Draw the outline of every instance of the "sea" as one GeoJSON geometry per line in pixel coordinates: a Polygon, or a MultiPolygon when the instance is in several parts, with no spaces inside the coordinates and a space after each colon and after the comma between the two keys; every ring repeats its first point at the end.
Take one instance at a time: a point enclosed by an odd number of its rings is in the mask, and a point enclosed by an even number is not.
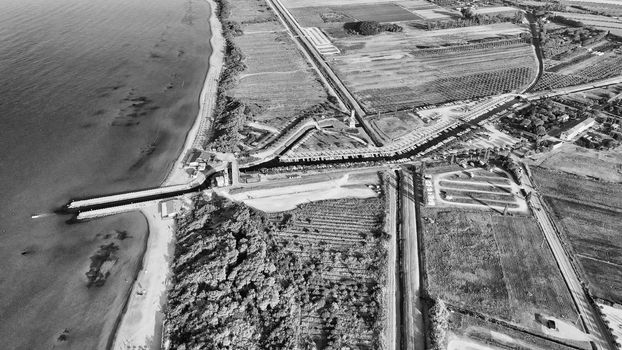
{"type": "Polygon", "coordinates": [[[210,52],[209,5],[203,0],[0,0],[0,337],[3,349],[96,349],[108,346],[142,257],[148,232],[145,218],[139,213],[124,214],[83,223],[70,223],[71,216],[59,214],[55,211],[72,199],[158,186],[163,180],[182,148],[185,137],[197,116],[199,96],[207,70],[210,52]],[[89,285],[86,274],[98,261],[101,245],[114,245],[103,285],[89,285]]]}

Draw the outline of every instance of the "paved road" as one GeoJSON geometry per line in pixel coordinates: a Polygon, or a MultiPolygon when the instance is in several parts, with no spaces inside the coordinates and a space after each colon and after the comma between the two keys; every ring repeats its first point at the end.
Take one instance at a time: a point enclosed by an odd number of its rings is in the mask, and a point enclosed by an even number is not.
{"type": "Polygon", "coordinates": [[[605,336],[606,330],[601,329],[602,325],[593,307],[583,289],[574,269],[569,259],[564,250],[554,226],[544,208],[541,200],[534,188],[530,178],[523,175],[522,179],[527,192],[533,193],[529,198],[529,203],[533,210],[536,218],[539,224],[542,229],[568,287],[580,315],[584,330],[591,336],[592,340],[598,347],[598,349],[615,349],[605,336]]]}
{"type": "Polygon", "coordinates": [[[416,218],[414,185],[412,173],[406,170],[401,172],[400,181],[401,225],[402,252],[403,306],[402,310],[403,322],[402,326],[403,332],[402,344],[404,349],[413,350],[423,350],[425,342],[423,323],[422,306],[420,296],[420,290],[418,244],[416,218]]]}
{"type": "Polygon", "coordinates": [[[388,189],[386,194],[388,206],[387,217],[385,230],[391,237],[389,241],[387,272],[387,319],[386,342],[386,348],[389,350],[399,349],[400,339],[400,335],[397,331],[401,315],[399,305],[397,305],[399,298],[399,291],[397,287],[397,282],[399,278],[399,269],[396,269],[397,263],[397,202],[398,198],[397,189],[397,179],[394,172],[390,171],[388,179],[388,189]]]}

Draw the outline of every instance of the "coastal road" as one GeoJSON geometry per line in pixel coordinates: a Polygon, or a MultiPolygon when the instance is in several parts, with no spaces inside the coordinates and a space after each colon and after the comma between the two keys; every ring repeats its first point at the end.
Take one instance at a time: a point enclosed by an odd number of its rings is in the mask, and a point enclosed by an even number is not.
{"type": "Polygon", "coordinates": [[[401,291],[403,303],[402,308],[402,341],[403,349],[414,350],[423,350],[425,342],[423,323],[422,306],[420,295],[420,280],[418,248],[418,242],[416,218],[415,199],[415,192],[413,176],[410,170],[405,169],[400,172],[400,197],[401,211],[402,283],[403,288],[401,291]]]}
{"type": "Polygon", "coordinates": [[[535,190],[532,182],[529,176],[523,175],[522,179],[525,189],[528,193],[532,193],[529,197],[529,203],[551,249],[571,294],[580,316],[584,330],[589,334],[593,342],[600,349],[607,349],[614,350],[615,348],[609,341],[607,334],[607,330],[603,329],[603,325],[589,300],[567,255],[561,243],[553,223],[547,213],[538,193],[535,190]]]}

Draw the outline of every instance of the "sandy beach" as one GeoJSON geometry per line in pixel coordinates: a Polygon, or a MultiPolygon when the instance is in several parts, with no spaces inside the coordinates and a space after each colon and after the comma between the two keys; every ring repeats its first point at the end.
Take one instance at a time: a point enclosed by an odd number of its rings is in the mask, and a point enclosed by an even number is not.
{"type": "MultiPolygon", "coordinates": [[[[170,261],[173,257],[174,247],[174,220],[161,218],[159,207],[155,204],[141,209],[148,222],[149,230],[149,237],[142,267],[134,284],[123,316],[115,335],[112,349],[161,349],[162,324],[163,316],[162,309],[166,302],[166,292],[168,283],[170,279],[170,261]]],[[[206,135],[210,127],[216,95],[224,57],[224,41],[221,24],[216,15],[216,5],[213,0],[207,0],[211,10],[210,20],[211,34],[210,43],[212,50],[209,61],[209,65],[199,102],[199,112],[193,125],[186,137],[184,146],[162,185],[169,185],[186,183],[190,178],[183,168],[183,160],[186,152],[192,148],[198,148],[204,143],[206,135]]]]}

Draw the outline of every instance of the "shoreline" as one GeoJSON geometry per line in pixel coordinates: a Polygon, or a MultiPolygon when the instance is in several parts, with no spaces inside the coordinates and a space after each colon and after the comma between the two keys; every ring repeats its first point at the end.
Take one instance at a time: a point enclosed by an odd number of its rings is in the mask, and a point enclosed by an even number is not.
{"type": "MultiPolygon", "coordinates": [[[[166,293],[170,276],[170,264],[174,249],[174,238],[175,228],[173,219],[162,219],[157,205],[140,209],[148,224],[148,237],[140,268],[137,271],[126,301],[107,344],[107,349],[128,349],[135,346],[160,350],[163,327],[161,323],[163,306],[166,301],[166,293]],[[140,295],[136,293],[140,290],[145,291],[140,295]]],[[[221,72],[223,67],[225,42],[222,32],[222,25],[216,11],[218,7],[214,0],[206,0],[210,8],[210,44],[211,50],[204,82],[199,99],[199,110],[192,126],[186,135],[184,143],[177,158],[170,167],[165,178],[162,182],[162,186],[184,183],[190,178],[183,168],[183,161],[187,152],[192,148],[201,148],[211,127],[221,72]]]]}
{"type": "Polygon", "coordinates": [[[197,116],[193,125],[186,135],[184,143],[178,157],[169,169],[165,178],[161,184],[162,186],[183,183],[190,177],[185,172],[183,168],[183,160],[187,152],[192,148],[201,148],[205,140],[207,133],[211,127],[218,88],[224,60],[224,50],[225,42],[222,33],[222,25],[216,11],[218,5],[212,0],[206,0],[210,7],[210,43],[211,51],[208,63],[208,68],[199,99],[199,110],[197,116]]]}
{"type": "Polygon", "coordinates": [[[148,247],[149,240],[151,236],[151,232],[149,226],[149,221],[146,215],[142,211],[140,212],[145,222],[147,229],[146,236],[144,240],[140,258],[140,262],[133,274],[132,282],[130,288],[127,289],[125,299],[121,311],[115,319],[111,332],[108,336],[108,338],[106,341],[106,349],[112,349],[116,339],[116,335],[126,312],[131,296],[134,291],[134,285],[138,279],[140,272],[142,271],[145,264],[145,260],[146,254],[148,247]]]}

